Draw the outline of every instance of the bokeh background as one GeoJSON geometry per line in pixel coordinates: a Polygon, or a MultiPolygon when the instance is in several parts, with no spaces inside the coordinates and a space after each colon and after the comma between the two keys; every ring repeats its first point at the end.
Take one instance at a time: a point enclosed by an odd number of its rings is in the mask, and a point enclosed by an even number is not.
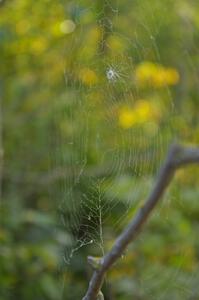
{"type": "MultiPolygon", "coordinates": [[[[63,1],[1,0],[0,5],[0,182],[1,203],[0,214],[0,299],[30,299],[34,300],[81,299],[86,291],[91,272],[86,260],[87,255],[100,256],[110,248],[115,239],[142,204],[151,188],[156,174],[170,143],[174,140],[190,144],[199,144],[198,102],[199,80],[199,2],[192,0],[149,0],[130,0],[63,1]]],[[[199,170],[195,167],[190,167],[185,170],[180,170],[166,195],[141,235],[108,274],[104,288],[105,300],[153,299],[199,299],[199,242],[198,238],[199,220],[199,189],[198,182],[199,170]]]]}

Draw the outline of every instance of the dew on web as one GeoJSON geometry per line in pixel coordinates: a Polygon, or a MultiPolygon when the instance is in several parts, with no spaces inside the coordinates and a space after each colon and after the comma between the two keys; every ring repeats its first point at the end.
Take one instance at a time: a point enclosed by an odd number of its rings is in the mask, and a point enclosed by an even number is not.
{"type": "MultiPolygon", "coordinates": [[[[61,219],[61,225],[71,237],[72,242],[67,244],[63,250],[63,263],[69,268],[72,261],[77,258],[83,260],[86,265],[86,255],[102,256],[109,249],[114,240],[142,204],[151,188],[153,183],[153,179],[160,165],[168,146],[174,135],[172,125],[173,103],[171,88],[178,80],[178,72],[172,69],[164,67],[158,42],[159,26],[155,21],[155,17],[148,4],[137,4],[136,9],[143,11],[138,19],[134,11],[126,17],[122,8],[122,1],[115,2],[106,0],[100,2],[99,7],[86,5],[83,1],[77,1],[76,8],[79,13],[76,21],[78,30],[74,31],[66,42],[66,48],[64,52],[64,77],[67,91],[55,113],[55,123],[58,128],[57,145],[57,158],[56,165],[60,167],[61,177],[58,203],[61,219]],[[164,77],[170,71],[170,82],[157,76],[161,71],[164,77]],[[126,21],[131,28],[127,33],[122,25],[126,21]],[[147,18],[144,12],[146,8],[151,13],[147,18]],[[134,16],[136,24],[132,25],[134,16]]],[[[166,296],[170,279],[172,274],[174,283],[179,273],[163,266],[165,276],[156,274],[160,269],[154,267],[151,271],[147,269],[140,276],[138,285],[145,295],[156,295],[158,287],[166,283],[167,287],[163,289],[166,296]],[[150,286],[155,276],[157,286],[150,286]]],[[[161,224],[166,223],[166,230],[170,230],[168,215],[163,213],[163,206],[155,213],[154,220],[158,219],[161,224]],[[162,214],[164,217],[161,223],[162,214]]],[[[146,241],[145,237],[141,236],[138,241],[136,248],[141,244],[140,251],[152,257],[150,246],[146,241]]],[[[127,258],[130,251],[122,256],[123,263],[127,258]]],[[[129,4],[131,12],[134,4],[129,4]]],[[[151,239],[146,233],[146,239],[151,239]]],[[[158,242],[154,236],[154,243],[158,242]]]]}

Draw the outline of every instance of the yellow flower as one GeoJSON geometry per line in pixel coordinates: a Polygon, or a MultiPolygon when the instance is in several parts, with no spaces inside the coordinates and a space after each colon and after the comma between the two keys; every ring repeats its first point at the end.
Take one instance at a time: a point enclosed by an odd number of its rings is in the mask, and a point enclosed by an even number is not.
{"type": "Polygon", "coordinates": [[[136,105],[135,110],[137,115],[137,119],[139,123],[142,123],[150,119],[153,115],[153,109],[149,102],[143,100],[139,100],[136,105]]]}
{"type": "Polygon", "coordinates": [[[138,65],[135,71],[135,76],[137,83],[141,85],[142,86],[150,85],[154,87],[163,87],[169,85],[174,85],[178,83],[179,79],[179,74],[177,70],[173,68],[167,68],[155,63],[145,61],[138,65]]]}
{"type": "Polygon", "coordinates": [[[158,121],[160,114],[159,109],[155,107],[154,103],[151,103],[145,100],[141,99],[142,100],[138,100],[134,106],[135,107],[130,108],[125,106],[120,108],[119,113],[119,124],[122,128],[127,129],[139,124],[144,124],[145,122],[158,121]]]}
{"type": "Polygon", "coordinates": [[[80,70],[79,75],[79,79],[86,85],[90,86],[96,84],[98,82],[98,78],[95,72],[92,70],[88,68],[84,68],[80,70]]]}
{"type": "Polygon", "coordinates": [[[156,67],[154,63],[145,61],[147,62],[142,62],[142,63],[138,65],[135,71],[135,77],[137,82],[141,84],[151,83],[151,82],[153,75],[156,71],[156,67]]]}
{"type": "Polygon", "coordinates": [[[179,75],[178,71],[176,69],[172,68],[167,68],[166,72],[167,74],[167,81],[168,85],[174,85],[178,83],[180,78],[179,75]]]}
{"type": "Polygon", "coordinates": [[[44,52],[47,48],[48,46],[48,42],[45,38],[41,37],[37,37],[39,38],[35,39],[30,43],[31,49],[35,54],[40,54],[44,52]]]}
{"type": "Polygon", "coordinates": [[[133,126],[136,122],[136,118],[134,110],[126,107],[125,107],[121,108],[121,109],[119,113],[119,124],[122,128],[127,129],[133,126]]]}

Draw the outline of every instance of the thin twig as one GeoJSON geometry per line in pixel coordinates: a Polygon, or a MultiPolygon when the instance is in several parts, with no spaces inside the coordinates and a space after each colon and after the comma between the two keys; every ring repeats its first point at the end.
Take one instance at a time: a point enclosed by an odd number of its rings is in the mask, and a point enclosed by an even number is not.
{"type": "Polygon", "coordinates": [[[199,163],[199,148],[185,147],[175,144],[171,146],[166,159],[160,171],[156,182],[153,188],[151,193],[142,208],[140,208],[135,217],[129,224],[127,227],[117,239],[114,244],[111,250],[101,259],[101,263],[99,267],[95,270],[89,283],[89,286],[86,294],[82,300],[96,300],[99,293],[101,289],[104,279],[106,273],[115,262],[117,260],[121,257],[124,251],[130,242],[132,242],[140,231],[143,225],[147,220],[151,212],[160,199],[163,194],[171,181],[174,175],[176,170],[181,167],[194,163],[199,163]]]}

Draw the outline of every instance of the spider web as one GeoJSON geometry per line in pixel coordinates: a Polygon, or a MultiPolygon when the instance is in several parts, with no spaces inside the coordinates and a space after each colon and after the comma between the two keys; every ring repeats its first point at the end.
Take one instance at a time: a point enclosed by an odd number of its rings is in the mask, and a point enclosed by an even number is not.
{"type": "MultiPolygon", "coordinates": [[[[129,12],[124,10],[122,1],[108,1],[104,0],[93,4],[89,1],[77,1],[68,5],[68,12],[75,25],[75,29],[67,38],[63,55],[64,59],[64,78],[66,85],[66,92],[63,96],[63,101],[55,106],[55,121],[57,133],[56,142],[55,164],[61,174],[59,190],[59,208],[60,224],[66,232],[68,237],[68,241],[62,252],[62,264],[69,269],[71,264],[77,257],[83,257],[86,266],[86,255],[102,256],[109,249],[115,238],[121,231],[145,199],[152,185],[152,179],[159,167],[170,143],[174,136],[172,121],[174,110],[171,88],[167,84],[160,90],[152,85],[144,90],[136,81],[136,71],[140,63],[149,61],[159,65],[164,65],[158,43],[159,27],[154,10],[148,1],[132,3],[127,1],[129,6],[129,12]],[[142,122],[129,120],[130,124],[125,123],[125,115],[128,122],[128,109],[139,114],[139,108],[148,103],[152,103],[160,115],[157,120],[150,117],[142,122]]],[[[147,269],[139,284],[146,295],[153,295],[154,285],[147,289],[157,274],[155,269],[150,272],[147,269]]],[[[164,287],[161,299],[166,299],[171,276],[174,283],[179,274],[172,270],[154,282],[164,287]]],[[[187,295],[191,292],[185,288],[180,295],[187,295]]],[[[154,214],[159,216],[159,211],[154,214]]],[[[143,241],[141,236],[139,242],[143,241]]]]}

